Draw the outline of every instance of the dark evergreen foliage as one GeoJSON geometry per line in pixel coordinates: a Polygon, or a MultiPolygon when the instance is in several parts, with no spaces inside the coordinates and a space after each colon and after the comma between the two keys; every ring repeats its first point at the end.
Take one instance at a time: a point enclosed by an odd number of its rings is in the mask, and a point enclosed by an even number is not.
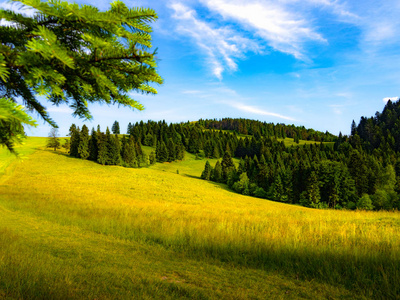
{"type": "Polygon", "coordinates": [[[120,128],[118,120],[117,122],[116,120],[113,124],[111,129],[113,134],[120,134],[120,128]]]}
{"type": "Polygon", "coordinates": [[[78,148],[78,154],[79,158],[84,159],[88,159],[90,153],[89,150],[89,133],[88,129],[86,125],[83,125],[80,134],[80,136],[78,148]]]}

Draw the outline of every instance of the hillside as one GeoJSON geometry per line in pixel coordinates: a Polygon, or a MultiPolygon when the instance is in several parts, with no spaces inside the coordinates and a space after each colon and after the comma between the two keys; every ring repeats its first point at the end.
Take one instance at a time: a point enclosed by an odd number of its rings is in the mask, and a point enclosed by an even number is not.
{"type": "MultiPolygon", "coordinates": [[[[63,153],[40,149],[21,162],[15,161],[6,169],[7,177],[0,178],[0,298],[42,298],[51,299],[80,298],[105,299],[109,298],[208,299],[283,299],[324,299],[328,298],[359,299],[394,298],[399,295],[400,231],[400,215],[394,212],[378,212],[317,210],[239,195],[226,189],[224,185],[189,177],[189,162],[157,164],[151,168],[132,169],[115,166],[103,166],[94,162],[72,158],[63,153]],[[171,171],[161,171],[173,164],[171,171]],[[178,175],[173,169],[183,170],[178,175]]],[[[27,145],[33,145],[29,138],[27,145]]]]}

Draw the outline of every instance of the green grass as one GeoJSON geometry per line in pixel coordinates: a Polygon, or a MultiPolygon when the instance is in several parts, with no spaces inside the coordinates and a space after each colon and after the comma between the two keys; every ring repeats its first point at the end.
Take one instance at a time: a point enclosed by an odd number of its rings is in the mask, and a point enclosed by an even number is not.
{"type": "Polygon", "coordinates": [[[182,163],[158,164],[151,168],[133,169],[98,164],[69,157],[62,152],[57,153],[42,149],[32,154],[21,163],[15,162],[7,168],[8,176],[0,182],[0,298],[23,299],[277,299],[395,299],[400,293],[400,215],[396,212],[380,212],[315,210],[238,195],[227,190],[224,186],[193,178],[195,170],[204,167],[205,160],[197,161],[189,154],[182,163]],[[180,167],[180,174],[176,174],[176,165],[180,167]]]}

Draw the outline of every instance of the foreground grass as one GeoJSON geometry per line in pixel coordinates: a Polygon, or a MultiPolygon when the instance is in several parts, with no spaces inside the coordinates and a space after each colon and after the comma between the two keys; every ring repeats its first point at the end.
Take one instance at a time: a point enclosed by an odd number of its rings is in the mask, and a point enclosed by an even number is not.
{"type": "Polygon", "coordinates": [[[400,293],[400,215],[393,212],[356,212],[325,210],[314,210],[247,197],[229,192],[223,186],[185,176],[152,169],[131,169],[100,165],[44,150],[40,150],[15,167],[11,175],[0,184],[0,298],[94,298],[98,299],[119,298],[180,298],[197,299],[220,298],[226,299],[307,298],[311,299],[344,298],[396,298],[400,293]]]}

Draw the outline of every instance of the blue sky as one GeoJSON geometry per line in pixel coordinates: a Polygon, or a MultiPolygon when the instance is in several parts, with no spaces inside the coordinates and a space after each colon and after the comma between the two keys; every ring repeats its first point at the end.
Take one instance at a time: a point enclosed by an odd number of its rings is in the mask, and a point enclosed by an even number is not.
{"type": "MultiPolygon", "coordinates": [[[[358,122],[361,116],[371,116],[382,110],[387,98],[398,99],[400,82],[400,2],[396,0],[365,0],[361,2],[354,0],[246,0],[203,0],[141,1],[124,1],[129,6],[151,7],[157,11],[160,20],[153,24],[153,46],[158,48],[158,71],[166,82],[161,86],[156,86],[159,92],[157,96],[131,95],[147,108],[141,112],[119,107],[93,105],[89,107],[94,117],[90,122],[71,117],[71,110],[66,106],[55,107],[48,104],[48,110],[60,127],[60,135],[67,134],[69,126],[74,123],[80,126],[85,122],[90,128],[100,124],[103,130],[117,119],[124,133],[129,122],[165,119],[168,123],[211,118],[247,118],[270,122],[300,125],[337,134],[349,134],[352,119],[358,122]]],[[[26,132],[30,135],[46,136],[51,128],[39,120],[40,127],[26,132]]],[[[78,2],[97,6],[103,10],[108,9],[109,1],[84,0],[78,2]]]]}

